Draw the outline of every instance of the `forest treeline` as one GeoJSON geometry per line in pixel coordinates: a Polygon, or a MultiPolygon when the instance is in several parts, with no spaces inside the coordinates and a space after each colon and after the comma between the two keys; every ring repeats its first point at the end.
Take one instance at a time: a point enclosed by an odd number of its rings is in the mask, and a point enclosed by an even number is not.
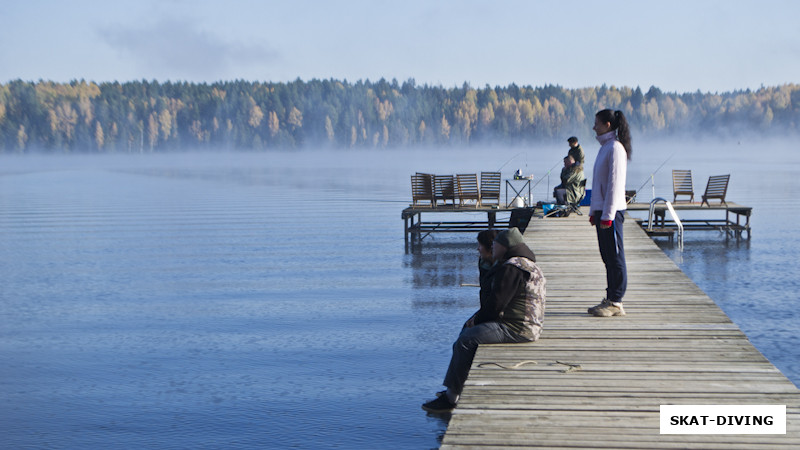
{"type": "Polygon", "coordinates": [[[594,112],[604,108],[623,109],[635,133],[663,135],[715,135],[757,132],[766,133],[797,133],[800,129],[800,85],[794,84],[723,93],[669,93],[652,86],[648,89],[608,86],[568,89],[553,84],[540,87],[516,86],[474,88],[466,84],[451,88],[385,80],[351,82],[334,80],[297,81],[285,83],[238,81],[203,83],[142,81],[94,83],[81,80],[68,83],[13,81],[0,85],[0,151],[8,153],[34,150],[112,152],[164,151],[181,148],[296,148],[304,146],[360,147],[373,148],[428,145],[466,145],[473,142],[525,143],[590,133],[594,112]]]}

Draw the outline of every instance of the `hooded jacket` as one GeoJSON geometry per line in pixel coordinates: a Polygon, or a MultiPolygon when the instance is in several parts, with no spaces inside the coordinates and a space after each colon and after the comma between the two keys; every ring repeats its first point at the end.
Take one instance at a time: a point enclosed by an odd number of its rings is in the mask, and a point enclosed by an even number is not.
{"type": "Polygon", "coordinates": [[[576,163],[571,166],[563,169],[560,176],[562,184],[557,187],[565,188],[566,192],[565,200],[567,204],[576,204],[585,196],[585,187],[581,186],[581,182],[585,179],[583,171],[583,167],[580,163],[576,163]]]}
{"type": "Polygon", "coordinates": [[[528,246],[523,243],[509,248],[501,261],[495,264],[487,274],[487,281],[490,285],[490,289],[481,289],[481,307],[474,317],[475,324],[493,321],[501,322],[515,333],[533,342],[539,338],[543,322],[545,305],[545,287],[546,281],[541,271],[535,263],[535,256],[528,246]]]}

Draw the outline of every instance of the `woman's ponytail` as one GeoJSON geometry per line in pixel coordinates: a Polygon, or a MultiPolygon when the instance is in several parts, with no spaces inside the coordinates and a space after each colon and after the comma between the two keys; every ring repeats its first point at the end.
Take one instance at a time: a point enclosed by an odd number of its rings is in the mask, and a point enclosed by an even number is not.
{"type": "Polygon", "coordinates": [[[604,109],[595,114],[600,121],[609,123],[612,131],[616,131],[617,140],[622,144],[626,151],[628,159],[631,159],[632,150],[630,129],[627,121],[622,111],[618,110],[604,109]]]}
{"type": "Polygon", "coordinates": [[[624,147],[626,151],[628,159],[631,159],[632,151],[630,128],[626,119],[622,111],[618,110],[614,112],[615,123],[617,133],[617,139],[624,147]]]}

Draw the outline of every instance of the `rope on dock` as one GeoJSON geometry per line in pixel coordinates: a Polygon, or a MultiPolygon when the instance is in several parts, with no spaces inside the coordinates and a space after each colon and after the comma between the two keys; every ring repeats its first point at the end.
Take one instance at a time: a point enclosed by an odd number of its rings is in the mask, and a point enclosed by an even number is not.
{"type": "Polygon", "coordinates": [[[554,365],[558,364],[559,365],[564,365],[569,367],[561,372],[563,373],[568,373],[582,370],[582,366],[579,364],[570,363],[558,361],[556,361],[554,365]]]}
{"type": "MultiPolygon", "coordinates": [[[[528,364],[538,364],[538,362],[533,360],[525,360],[527,361],[522,361],[510,367],[496,362],[489,362],[481,363],[476,366],[479,368],[483,368],[487,366],[496,366],[503,369],[510,370],[514,370],[528,364]]],[[[549,365],[562,365],[568,367],[561,372],[563,373],[568,373],[582,370],[581,364],[558,361],[554,361],[556,362],[549,365]]]]}
{"type": "Polygon", "coordinates": [[[538,362],[533,360],[527,360],[518,363],[510,367],[504,365],[499,363],[493,362],[480,363],[477,367],[480,368],[491,365],[494,365],[507,370],[513,370],[517,369],[522,366],[528,364],[538,364],[538,362]]]}

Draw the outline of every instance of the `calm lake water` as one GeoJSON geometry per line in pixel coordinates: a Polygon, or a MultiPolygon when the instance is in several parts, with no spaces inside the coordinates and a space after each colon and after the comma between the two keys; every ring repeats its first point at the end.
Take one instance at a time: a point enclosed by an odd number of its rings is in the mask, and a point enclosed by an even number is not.
{"type": "MultiPolygon", "coordinates": [[[[566,154],[566,147],[547,145],[528,148],[484,148],[405,151],[325,151],[86,156],[0,156],[0,448],[79,448],[391,448],[414,449],[437,447],[447,423],[419,409],[440,385],[459,326],[477,308],[477,290],[459,285],[477,281],[474,235],[438,235],[427,238],[421,248],[406,254],[400,212],[410,201],[409,175],[414,172],[463,173],[502,169],[508,177],[518,168],[542,180],[533,191],[535,199],[544,199],[558,181],[557,170],[548,179],[544,174],[566,154]]],[[[671,197],[670,169],[693,169],[696,191],[702,192],[708,175],[732,173],[728,199],[754,207],[752,241],[727,241],[716,232],[689,232],[682,252],[665,243],[660,244],[679,266],[724,309],[766,356],[796,384],[800,384],[800,320],[797,309],[800,275],[795,262],[800,246],[796,231],[800,218],[800,157],[789,142],[665,143],[637,141],[627,187],[634,190],[646,182],[639,199],[652,197],[649,175],[667,160],[654,177],[656,195],[671,197]]],[[[590,168],[598,145],[585,143],[590,168]]]]}

